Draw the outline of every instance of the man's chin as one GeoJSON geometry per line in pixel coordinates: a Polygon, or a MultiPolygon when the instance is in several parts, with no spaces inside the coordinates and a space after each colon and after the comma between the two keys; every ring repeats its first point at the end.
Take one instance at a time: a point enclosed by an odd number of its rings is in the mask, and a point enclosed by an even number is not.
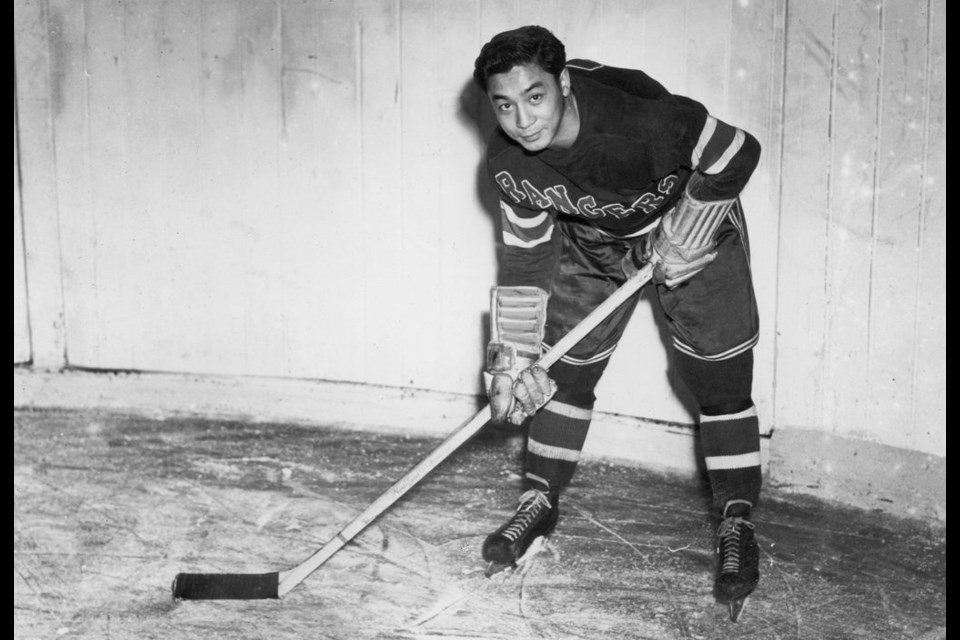
{"type": "Polygon", "coordinates": [[[528,140],[521,138],[516,138],[515,141],[527,151],[533,153],[541,151],[545,149],[549,146],[549,140],[548,136],[541,134],[541,135],[532,140],[528,140]]]}

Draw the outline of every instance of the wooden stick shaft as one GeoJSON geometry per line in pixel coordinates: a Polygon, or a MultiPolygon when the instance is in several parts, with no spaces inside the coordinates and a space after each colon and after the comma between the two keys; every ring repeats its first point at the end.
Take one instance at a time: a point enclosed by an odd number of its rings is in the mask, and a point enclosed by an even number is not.
{"type": "MultiPolygon", "coordinates": [[[[471,419],[456,430],[433,451],[371,504],[318,551],[294,568],[279,573],[278,597],[282,597],[316,570],[381,514],[484,426],[490,419],[490,406],[485,406],[471,419]]],[[[652,265],[647,265],[640,270],[543,355],[536,364],[546,369],[554,364],[573,347],[651,279],[652,265]]]]}

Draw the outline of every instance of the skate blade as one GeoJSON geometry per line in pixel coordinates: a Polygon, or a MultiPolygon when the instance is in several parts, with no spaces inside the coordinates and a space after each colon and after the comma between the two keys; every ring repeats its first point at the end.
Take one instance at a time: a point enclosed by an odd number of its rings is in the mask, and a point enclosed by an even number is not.
{"type": "Polygon", "coordinates": [[[741,614],[746,603],[747,597],[734,600],[728,603],[730,622],[737,622],[741,614]]]}
{"type": "Polygon", "coordinates": [[[512,573],[516,566],[515,564],[506,564],[494,562],[489,562],[484,571],[484,578],[491,578],[497,575],[508,571],[512,573]]]}
{"type": "Polygon", "coordinates": [[[516,571],[520,571],[521,575],[529,569],[531,560],[544,549],[546,542],[546,536],[537,536],[531,543],[524,554],[513,563],[509,563],[505,564],[492,561],[487,564],[484,574],[487,579],[502,573],[507,572],[511,574],[516,571]]]}

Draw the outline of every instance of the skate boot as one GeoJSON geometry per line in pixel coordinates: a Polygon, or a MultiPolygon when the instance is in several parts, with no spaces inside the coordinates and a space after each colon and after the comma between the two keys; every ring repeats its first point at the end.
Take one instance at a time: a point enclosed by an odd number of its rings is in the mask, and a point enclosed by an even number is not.
{"type": "Polygon", "coordinates": [[[550,495],[535,489],[527,490],[521,497],[517,510],[510,520],[485,539],[482,549],[483,558],[489,563],[487,570],[488,576],[509,567],[515,567],[537,538],[549,535],[555,527],[559,516],[558,495],[550,495]]]}
{"type": "Polygon", "coordinates": [[[759,580],[759,549],[755,539],[754,526],[750,521],[750,502],[742,500],[735,500],[727,503],[724,510],[724,516],[718,531],[718,544],[719,566],[716,584],[716,595],[719,601],[728,605],[731,622],[736,622],[742,610],[746,599],[755,588],[759,580]]]}

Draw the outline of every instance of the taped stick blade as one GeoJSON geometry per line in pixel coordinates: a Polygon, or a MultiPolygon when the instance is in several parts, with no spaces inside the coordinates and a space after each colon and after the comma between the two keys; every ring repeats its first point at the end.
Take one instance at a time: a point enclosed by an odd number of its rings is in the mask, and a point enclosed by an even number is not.
{"type": "Polygon", "coordinates": [[[274,599],[278,598],[279,572],[259,574],[220,574],[180,573],[175,576],[172,586],[173,599],[196,600],[231,600],[274,599]]]}

